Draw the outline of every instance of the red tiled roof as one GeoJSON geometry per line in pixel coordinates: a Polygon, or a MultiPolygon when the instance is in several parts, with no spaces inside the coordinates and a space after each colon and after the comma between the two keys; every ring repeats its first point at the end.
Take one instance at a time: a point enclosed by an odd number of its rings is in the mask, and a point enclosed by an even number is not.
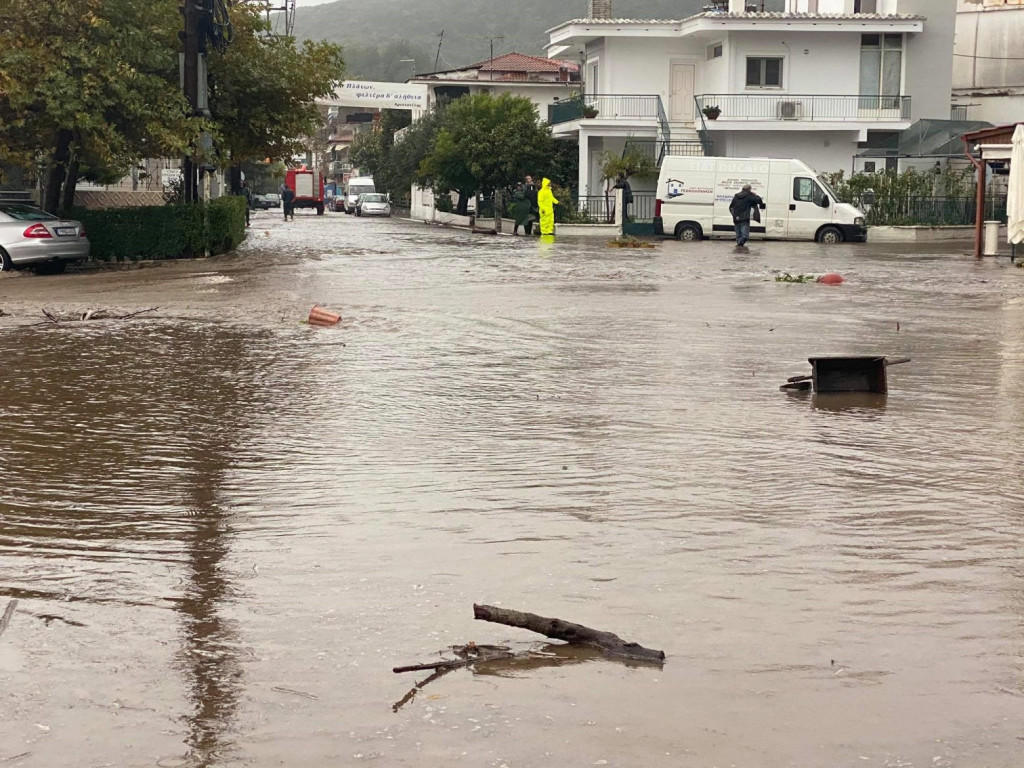
{"type": "Polygon", "coordinates": [[[544,72],[557,72],[564,69],[574,72],[578,71],[578,64],[571,62],[527,55],[515,52],[511,52],[471,66],[465,69],[478,69],[482,71],[535,73],[544,72]]]}

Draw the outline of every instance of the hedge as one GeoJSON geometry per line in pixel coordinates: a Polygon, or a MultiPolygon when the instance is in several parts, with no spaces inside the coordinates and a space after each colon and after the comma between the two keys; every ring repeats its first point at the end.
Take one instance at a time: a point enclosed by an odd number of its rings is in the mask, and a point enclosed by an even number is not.
{"type": "Polygon", "coordinates": [[[91,210],[78,208],[68,212],[68,216],[79,220],[84,224],[91,246],[91,259],[105,261],[186,258],[231,251],[245,239],[245,198],[238,196],[225,196],[206,203],[91,210]]]}

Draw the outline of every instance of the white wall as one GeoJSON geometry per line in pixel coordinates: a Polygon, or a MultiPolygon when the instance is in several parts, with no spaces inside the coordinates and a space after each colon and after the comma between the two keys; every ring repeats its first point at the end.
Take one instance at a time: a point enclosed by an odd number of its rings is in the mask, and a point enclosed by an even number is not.
{"type": "Polygon", "coordinates": [[[954,39],[956,26],[956,0],[899,0],[899,13],[918,14],[926,17],[923,33],[906,35],[905,49],[905,94],[912,96],[912,119],[949,119],[952,85],[954,39]]]}
{"type": "Polygon", "coordinates": [[[828,172],[842,170],[849,174],[854,157],[858,150],[858,132],[837,131],[817,132],[751,131],[736,131],[732,132],[715,132],[715,143],[725,150],[725,155],[731,157],[795,158],[801,160],[819,172],[828,172]]]}
{"type": "Polygon", "coordinates": [[[620,38],[608,38],[605,42],[604,56],[600,70],[602,93],[619,94],[651,94],[660,95],[667,108],[670,92],[670,62],[674,59],[691,59],[698,64],[695,88],[698,94],[702,92],[702,73],[706,50],[704,41],[676,40],[651,38],[634,39],[620,38]],[[607,60],[614,61],[614,68],[607,65],[607,60]]]}
{"type": "Polygon", "coordinates": [[[781,56],[785,59],[783,65],[783,92],[795,94],[854,95],[859,94],[860,33],[798,33],[734,32],[729,34],[729,43],[726,58],[730,71],[728,93],[780,93],[777,89],[746,88],[746,57],[751,56],[781,56]]]}

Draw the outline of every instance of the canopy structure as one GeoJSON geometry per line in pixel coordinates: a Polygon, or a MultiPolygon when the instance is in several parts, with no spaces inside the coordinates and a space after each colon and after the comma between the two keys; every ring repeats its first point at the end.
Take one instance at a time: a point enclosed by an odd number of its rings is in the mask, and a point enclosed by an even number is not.
{"type": "Polygon", "coordinates": [[[991,123],[980,121],[970,121],[923,119],[914,123],[908,128],[895,136],[888,137],[862,150],[857,156],[863,158],[939,158],[962,157],[963,149],[961,138],[965,133],[974,132],[992,127],[991,123]]]}
{"type": "Polygon", "coordinates": [[[980,259],[982,255],[982,234],[986,193],[986,181],[988,164],[992,162],[1011,163],[1009,174],[1021,173],[1020,167],[1013,169],[1011,156],[1013,145],[1014,134],[1024,122],[988,128],[966,133],[962,137],[964,152],[978,170],[974,256],[980,259]]]}

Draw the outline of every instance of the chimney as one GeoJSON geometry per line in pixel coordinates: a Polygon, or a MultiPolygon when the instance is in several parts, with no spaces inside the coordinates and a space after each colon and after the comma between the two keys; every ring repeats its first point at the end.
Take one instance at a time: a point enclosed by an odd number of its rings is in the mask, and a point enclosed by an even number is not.
{"type": "Polygon", "coordinates": [[[612,19],[612,0],[589,0],[589,7],[588,18],[595,19],[612,19]]]}

